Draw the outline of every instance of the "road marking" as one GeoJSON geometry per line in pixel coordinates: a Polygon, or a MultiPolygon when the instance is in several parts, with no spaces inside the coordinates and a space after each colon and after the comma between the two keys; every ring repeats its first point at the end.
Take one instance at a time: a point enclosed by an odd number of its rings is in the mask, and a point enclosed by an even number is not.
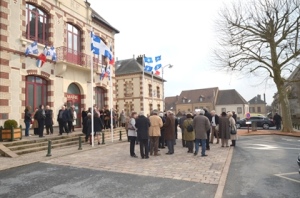
{"type": "Polygon", "coordinates": [[[291,175],[298,174],[296,175],[300,174],[297,172],[293,172],[291,173],[287,173],[279,174],[275,174],[275,176],[277,176],[291,181],[295,182],[300,183],[300,181],[298,180],[293,179],[288,177],[285,177],[285,175],[291,175]]]}
{"type": "MultiPolygon", "coordinates": [[[[246,143],[248,141],[254,141],[252,140],[259,142],[274,143],[274,140],[267,140],[269,139],[265,136],[263,137],[251,138],[247,137],[246,139],[243,138],[245,137],[247,136],[242,136],[244,137],[242,138],[240,137],[242,141],[240,141],[241,144],[246,143]]],[[[286,145],[298,146],[299,144],[296,142],[282,142],[278,141],[278,143],[286,145]]],[[[300,139],[298,140],[299,142],[300,140],[300,139]]]]}
{"type": "Polygon", "coordinates": [[[291,150],[299,150],[300,148],[283,147],[278,147],[270,145],[262,144],[249,144],[251,145],[258,146],[256,147],[251,146],[253,147],[246,147],[244,148],[248,148],[260,150],[280,150],[284,149],[291,150]]]}

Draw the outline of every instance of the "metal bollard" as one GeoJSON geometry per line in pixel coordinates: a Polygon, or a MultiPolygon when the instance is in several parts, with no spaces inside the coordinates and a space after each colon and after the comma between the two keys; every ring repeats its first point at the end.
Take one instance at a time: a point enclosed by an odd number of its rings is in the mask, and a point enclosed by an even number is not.
{"type": "Polygon", "coordinates": [[[119,136],[119,141],[122,141],[122,131],[120,129],[119,136]]]}
{"type": "Polygon", "coordinates": [[[105,144],[105,139],[104,132],[102,132],[102,144],[105,144]]]}
{"type": "Polygon", "coordinates": [[[82,143],[81,136],[79,136],[79,146],[78,150],[82,150],[82,143]]]}
{"type": "Polygon", "coordinates": [[[52,143],[50,139],[48,142],[48,151],[46,157],[48,157],[52,156],[51,151],[52,146],[51,145],[52,143]]]}

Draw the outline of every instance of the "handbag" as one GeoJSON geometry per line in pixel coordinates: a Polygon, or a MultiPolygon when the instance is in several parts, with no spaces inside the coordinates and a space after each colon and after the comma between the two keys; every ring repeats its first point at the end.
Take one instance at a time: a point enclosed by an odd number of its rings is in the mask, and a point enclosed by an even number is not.
{"type": "Polygon", "coordinates": [[[235,135],[237,132],[234,127],[230,127],[230,134],[235,135]]]}

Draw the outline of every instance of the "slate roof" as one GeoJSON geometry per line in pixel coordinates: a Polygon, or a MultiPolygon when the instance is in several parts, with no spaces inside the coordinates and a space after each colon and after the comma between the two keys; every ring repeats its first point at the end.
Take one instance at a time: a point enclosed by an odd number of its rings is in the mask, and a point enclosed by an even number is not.
{"type": "Polygon", "coordinates": [[[94,10],[92,8],[92,15],[91,13],[92,18],[94,18],[98,20],[100,22],[112,29],[117,33],[120,33],[120,31],[115,28],[110,24],[102,17],[94,10]]]}
{"type": "Polygon", "coordinates": [[[204,98],[203,99],[201,103],[212,103],[214,100],[214,95],[216,95],[218,91],[218,87],[214,87],[212,88],[199,89],[191,90],[186,90],[182,91],[179,97],[177,105],[178,104],[182,104],[195,103],[200,103],[200,97],[204,98]],[[186,99],[186,101],[187,102],[183,103],[183,99],[186,99]]]}
{"type": "Polygon", "coordinates": [[[176,104],[178,96],[171,96],[169,97],[165,97],[165,110],[170,110],[171,108],[172,107],[174,108],[172,109],[173,111],[176,110],[176,104]]]}
{"type": "Polygon", "coordinates": [[[256,96],[247,102],[249,102],[249,104],[266,104],[266,102],[265,101],[261,99],[261,95],[257,95],[259,96],[256,96]]]}
{"type": "Polygon", "coordinates": [[[248,103],[235,89],[232,89],[228,90],[219,90],[218,94],[217,99],[216,105],[222,105],[239,104],[246,104],[248,103]]]}
{"type": "MultiPolygon", "coordinates": [[[[115,62],[115,65],[116,69],[115,74],[116,76],[123,75],[134,74],[138,73],[142,73],[143,71],[143,67],[136,59],[132,58],[130,59],[120,60],[115,62]]],[[[160,80],[164,80],[159,76],[155,75],[152,76],[155,78],[160,80]]],[[[151,73],[147,72],[145,72],[145,75],[151,76],[151,73]]]]}

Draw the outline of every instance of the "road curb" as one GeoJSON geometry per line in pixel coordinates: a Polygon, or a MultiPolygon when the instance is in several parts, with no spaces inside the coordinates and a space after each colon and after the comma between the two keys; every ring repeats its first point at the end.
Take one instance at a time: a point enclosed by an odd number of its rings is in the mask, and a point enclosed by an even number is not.
{"type": "Polygon", "coordinates": [[[217,190],[215,194],[214,198],[222,198],[223,193],[225,186],[227,177],[229,170],[229,168],[231,163],[233,152],[233,147],[230,147],[226,160],[225,164],[223,168],[222,172],[217,189],[217,190]]]}
{"type": "Polygon", "coordinates": [[[250,134],[237,134],[240,136],[248,136],[263,135],[274,135],[285,136],[296,137],[300,137],[300,135],[298,134],[293,134],[289,133],[285,134],[281,133],[256,133],[258,134],[252,133],[248,133],[250,134]]]}

